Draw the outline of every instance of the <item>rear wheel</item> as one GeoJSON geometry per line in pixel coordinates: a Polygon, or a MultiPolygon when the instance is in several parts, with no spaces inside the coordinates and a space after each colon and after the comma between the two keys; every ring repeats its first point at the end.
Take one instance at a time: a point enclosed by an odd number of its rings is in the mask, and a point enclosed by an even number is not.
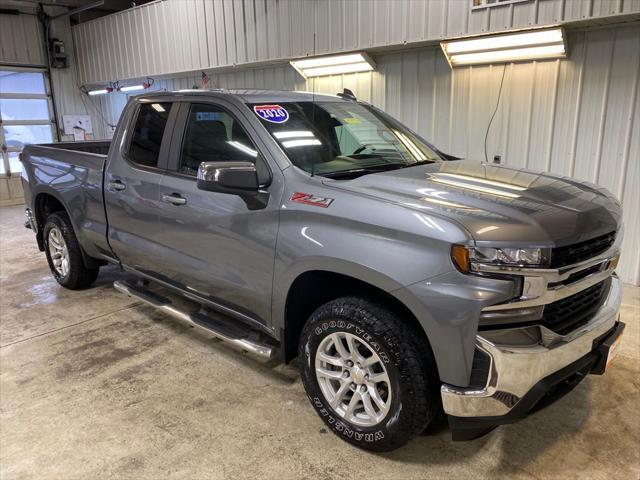
{"type": "Polygon", "coordinates": [[[381,306],[362,298],[346,297],[329,302],[316,310],[303,329],[299,345],[303,383],[313,406],[331,430],[345,440],[366,450],[385,451],[395,449],[423,431],[438,412],[437,373],[429,347],[417,339],[398,316],[381,306]]]}
{"type": "Polygon", "coordinates": [[[45,252],[50,269],[57,282],[66,288],[73,289],[81,289],[89,287],[96,280],[100,268],[87,268],[84,264],[81,248],[78,242],[67,214],[63,212],[58,212],[48,216],[43,232],[45,252]]]}

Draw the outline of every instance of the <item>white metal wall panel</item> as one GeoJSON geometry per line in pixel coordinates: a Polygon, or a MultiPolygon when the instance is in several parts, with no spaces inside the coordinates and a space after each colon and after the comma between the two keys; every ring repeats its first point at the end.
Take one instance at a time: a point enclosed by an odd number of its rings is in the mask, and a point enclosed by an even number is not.
{"type": "MultiPolygon", "coordinates": [[[[289,65],[266,68],[240,69],[218,74],[210,73],[211,86],[227,88],[259,88],[337,93],[344,88],[351,88],[357,96],[384,109],[449,153],[479,160],[484,160],[484,140],[490,116],[495,107],[504,68],[504,81],[501,99],[488,139],[488,159],[500,154],[506,164],[581,178],[605,186],[623,201],[625,226],[624,257],[618,270],[626,282],[640,284],[640,257],[637,247],[640,242],[640,219],[637,214],[640,188],[640,94],[638,90],[640,75],[640,26],[636,25],[578,32],[569,36],[570,54],[569,59],[511,64],[505,66],[477,66],[452,70],[438,48],[428,48],[405,53],[376,56],[377,71],[372,72],[316,78],[305,82],[289,65]]],[[[200,82],[199,74],[158,82],[154,88],[163,89],[188,88],[200,82]]],[[[110,95],[107,101],[113,104],[107,112],[114,123],[126,99],[124,95],[110,95]]]]}
{"type": "Polygon", "coordinates": [[[637,12],[640,8],[640,0],[624,0],[622,6],[622,13],[630,13],[637,12]]]}
{"type": "Polygon", "coordinates": [[[40,24],[35,15],[26,14],[16,15],[0,15],[0,63],[13,63],[42,66],[46,64],[46,56],[43,50],[42,31],[40,24]]]}
{"type": "MultiPolygon", "coordinates": [[[[51,69],[51,81],[56,103],[58,118],[58,125],[63,126],[63,115],[90,115],[94,132],[94,138],[104,138],[109,134],[100,115],[101,111],[94,108],[88,97],[80,91],[78,84],[78,63],[72,54],[67,57],[68,67],[64,69],[51,69]]],[[[51,27],[51,36],[62,40],[70,53],[73,52],[73,42],[69,20],[65,17],[54,21],[51,27]]],[[[62,140],[73,140],[72,136],[62,134],[62,140]]]]}
{"type": "Polygon", "coordinates": [[[270,62],[314,54],[323,54],[350,50],[403,45],[421,41],[433,41],[446,37],[569,21],[601,18],[622,13],[640,12],[640,3],[636,0],[538,0],[471,10],[469,0],[161,0],[78,25],[74,29],[82,65],[80,69],[82,84],[101,83],[122,79],[173,74],[201,69],[270,62]]]}
{"type": "Polygon", "coordinates": [[[638,213],[638,207],[640,203],[640,161],[639,157],[640,147],[640,95],[638,91],[638,78],[636,75],[635,94],[630,100],[636,99],[632,106],[632,116],[627,129],[628,134],[627,161],[624,170],[618,165],[610,167],[615,169],[620,168],[620,180],[621,188],[615,191],[625,208],[625,235],[622,248],[623,252],[622,260],[619,269],[621,278],[625,281],[636,285],[640,284],[640,253],[637,248],[640,243],[640,219],[638,213]]]}

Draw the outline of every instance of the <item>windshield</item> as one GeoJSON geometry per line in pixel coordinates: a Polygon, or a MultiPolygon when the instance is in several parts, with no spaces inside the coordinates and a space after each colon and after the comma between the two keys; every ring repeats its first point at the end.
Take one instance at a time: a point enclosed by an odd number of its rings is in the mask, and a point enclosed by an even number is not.
{"type": "Polygon", "coordinates": [[[315,103],[306,101],[265,105],[253,103],[249,105],[262,121],[265,127],[287,154],[294,165],[310,173],[333,178],[352,178],[369,173],[406,167],[422,163],[441,161],[435,149],[400,123],[376,108],[358,103],[340,101],[315,103]]]}

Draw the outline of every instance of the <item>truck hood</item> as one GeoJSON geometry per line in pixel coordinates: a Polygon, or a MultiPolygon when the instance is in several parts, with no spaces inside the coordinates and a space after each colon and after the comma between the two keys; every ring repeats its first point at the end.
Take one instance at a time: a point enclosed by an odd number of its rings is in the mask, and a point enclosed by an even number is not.
{"type": "Polygon", "coordinates": [[[616,230],[620,227],[621,211],[619,202],[605,189],[592,184],[565,177],[467,160],[458,160],[405,168],[397,170],[367,175],[348,181],[326,181],[327,185],[397,204],[431,215],[448,218],[462,225],[477,242],[498,243],[504,246],[522,244],[545,247],[561,246],[589,239],[616,230]]]}

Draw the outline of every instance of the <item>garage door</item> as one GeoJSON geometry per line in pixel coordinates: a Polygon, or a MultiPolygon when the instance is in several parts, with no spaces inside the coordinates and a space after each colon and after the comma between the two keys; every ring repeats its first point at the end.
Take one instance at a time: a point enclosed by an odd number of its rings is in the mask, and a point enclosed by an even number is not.
{"type": "Polygon", "coordinates": [[[26,143],[48,143],[53,141],[54,135],[52,120],[52,111],[47,80],[43,70],[14,68],[9,70],[0,66],[0,147],[2,155],[0,166],[0,203],[5,204],[21,203],[22,193],[19,178],[22,166],[19,160],[19,154],[26,143]]]}

